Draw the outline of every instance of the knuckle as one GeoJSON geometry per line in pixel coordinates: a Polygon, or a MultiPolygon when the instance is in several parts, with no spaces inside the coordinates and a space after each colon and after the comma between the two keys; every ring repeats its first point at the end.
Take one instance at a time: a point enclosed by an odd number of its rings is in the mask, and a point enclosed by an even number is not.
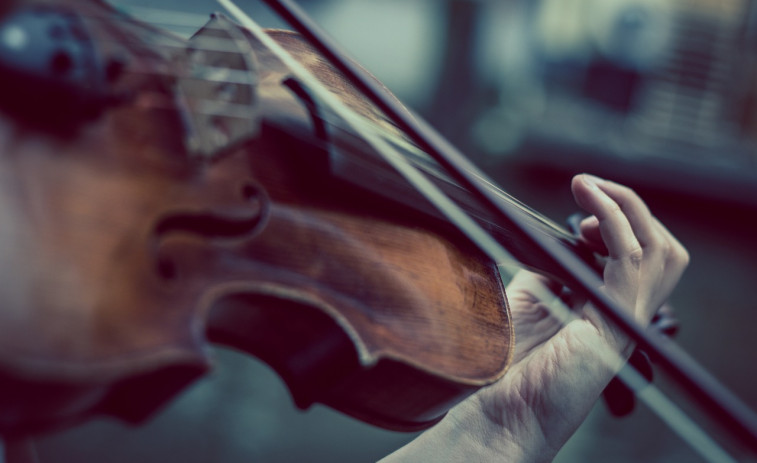
{"type": "Polygon", "coordinates": [[[688,265],[690,262],[690,256],[688,252],[685,248],[682,248],[682,255],[681,260],[684,266],[688,266],[688,265]]]}
{"type": "Polygon", "coordinates": [[[672,243],[668,243],[669,250],[665,256],[666,265],[675,269],[685,269],[688,265],[690,260],[690,256],[687,250],[677,241],[672,243]]]}
{"type": "Polygon", "coordinates": [[[679,244],[676,249],[675,254],[674,252],[675,259],[678,265],[683,268],[687,267],[690,261],[690,256],[687,250],[683,246],[679,244]]]}
{"type": "Polygon", "coordinates": [[[672,247],[671,243],[665,240],[658,239],[656,246],[659,250],[662,255],[664,260],[668,260],[674,253],[673,247],[672,247]]]}
{"type": "Polygon", "coordinates": [[[631,249],[627,256],[628,261],[637,268],[640,266],[644,257],[644,253],[643,249],[639,246],[631,249]]]}
{"type": "Polygon", "coordinates": [[[619,216],[623,216],[625,215],[622,210],[621,206],[616,202],[612,201],[607,204],[607,213],[608,215],[619,216]]]}
{"type": "Polygon", "coordinates": [[[644,248],[650,251],[659,252],[663,257],[667,258],[671,251],[671,246],[669,242],[661,233],[657,232],[652,232],[643,245],[644,248]]]}

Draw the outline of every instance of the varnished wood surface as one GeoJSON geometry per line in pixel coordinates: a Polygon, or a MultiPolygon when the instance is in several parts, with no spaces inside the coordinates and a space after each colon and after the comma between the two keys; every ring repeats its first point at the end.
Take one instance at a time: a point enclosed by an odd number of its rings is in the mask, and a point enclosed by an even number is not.
{"type": "MultiPolygon", "coordinates": [[[[104,49],[127,53],[129,65],[118,87],[135,97],[67,137],[22,126],[5,114],[0,122],[0,257],[4,265],[0,285],[3,321],[0,325],[0,377],[6,393],[0,398],[0,433],[16,434],[68,425],[102,412],[132,421],[141,421],[209,368],[208,338],[250,352],[271,363],[284,376],[301,407],[318,400],[364,420],[385,426],[407,428],[426,425],[467,394],[504,374],[514,342],[504,294],[496,269],[446,225],[330,178],[320,151],[280,130],[292,122],[293,129],[307,131],[308,111],[280,82],[287,76],[262,49],[255,52],[262,70],[257,90],[264,121],[255,140],[205,160],[187,155],[179,112],[154,103],[172,100],[174,62],[158,49],[122,40],[135,32],[96,20],[92,25],[104,49]]],[[[110,15],[101,3],[81,0],[67,3],[92,18],[110,15]]],[[[276,38],[304,54],[296,37],[281,32],[276,38]]],[[[347,97],[350,93],[338,77],[325,77],[347,97]]],[[[371,110],[352,102],[363,114],[371,115],[371,110]]],[[[317,57],[307,63],[319,69],[317,57]]]]}

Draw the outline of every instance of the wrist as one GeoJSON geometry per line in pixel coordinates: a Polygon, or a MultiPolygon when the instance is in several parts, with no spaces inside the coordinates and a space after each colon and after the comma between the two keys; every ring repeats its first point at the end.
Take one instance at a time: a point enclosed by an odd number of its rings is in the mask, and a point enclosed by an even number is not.
{"type": "Polygon", "coordinates": [[[481,402],[475,397],[471,397],[450,411],[443,420],[408,444],[381,461],[381,463],[392,463],[410,461],[458,462],[463,461],[496,462],[513,462],[518,463],[548,461],[552,458],[536,458],[533,451],[527,451],[519,440],[523,436],[519,434],[517,440],[510,430],[493,420],[488,419],[486,414],[482,413],[481,402]]]}

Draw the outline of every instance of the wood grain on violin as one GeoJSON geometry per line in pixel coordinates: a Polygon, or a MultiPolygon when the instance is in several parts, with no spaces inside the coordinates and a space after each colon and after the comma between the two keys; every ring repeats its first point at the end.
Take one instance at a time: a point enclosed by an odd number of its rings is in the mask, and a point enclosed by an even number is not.
{"type": "MultiPolygon", "coordinates": [[[[142,420],[209,369],[209,341],[230,346],[258,356],[282,374],[300,407],[321,402],[366,421],[393,428],[420,428],[438,420],[451,405],[504,374],[512,354],[513,336],[504,292],[497,270],[458,233],[434,217],[333,178],[329,166],[329,144],[316,129],[318,118],[311,104],[286,85],[287,71],[258,44],[220,17],[191,42],[183,43],[127,19],[97,0],[56,1],[16,1],[16,9],[47,5],[51,23],[75,14],[87,31],[62,30],[91,45],[102,59],[115,58],[124,68],[102,82],[110,96],[96,114],[71,121],[63,132],[50,125],[67,115],[36,120],[34,112],[56,112],[56,107],[34,107],[32,112],[7,104],[0,119],[0,256],[2,260],[0,342],[0,434],[20,434],[68,425],[100,413],[132,421],[142,420]],[[242,72],[253,78],[212,80],[210,75],[237,76],[242,72]]],[[[393,129],[294,35],[278,32],[275,36],[353,106],[389,131],[393,129]]],[[[90,88],[65,73],[49,76],[51,85],[80,90],[90,88]]]]}

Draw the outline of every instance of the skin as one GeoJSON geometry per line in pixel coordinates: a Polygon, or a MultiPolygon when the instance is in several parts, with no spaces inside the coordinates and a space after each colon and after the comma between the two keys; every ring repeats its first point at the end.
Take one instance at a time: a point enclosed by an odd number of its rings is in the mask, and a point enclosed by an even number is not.
{"type": "MultiPolygon", "coordinates": [[[[555,285],[541,276],[522,270],[506,288],[516,332],[516,352],[510,370],[496,383],[470,397],[448,413],[444,420],[401,449],[384,459],[382,463],[408,461],[549,462],[584,420],[605,387],[632,350],[632,341],[610,325],[588,304],[577,311],[578,317],[564,325],[553,316],[536,294],[539,287],[555,285]]],[[[646,326],[671,293],[688,263],[688,253],[669,231],[652,215],[646,205],[631,189],[610,181],[584,174],[574,177],[571,186],[576,203],[590,215],[580,224],[581,236],[593,248],[608,256],[603,276],[605,287],[609,294],[623,304],[639,323],[646,326]]]]}

